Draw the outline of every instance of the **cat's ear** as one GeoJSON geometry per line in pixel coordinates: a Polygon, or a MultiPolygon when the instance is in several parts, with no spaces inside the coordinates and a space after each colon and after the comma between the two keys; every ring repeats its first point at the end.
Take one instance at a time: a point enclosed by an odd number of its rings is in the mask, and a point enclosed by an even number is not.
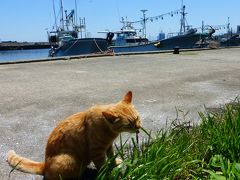
{"type": "Polygon", "coordinates": [[[123,99],[124,102],[128,104],[130,104],[132,101],[132,91],[128,91],[128,94],[127,92],[123,99]]]}
{"type": "Polygon", "coordinates": [[[114,123],[118,121],[120,119],[118,117],[111,112],[109,112],[103,111],[102,113],[105,118],[111,123],[114,123]]]}

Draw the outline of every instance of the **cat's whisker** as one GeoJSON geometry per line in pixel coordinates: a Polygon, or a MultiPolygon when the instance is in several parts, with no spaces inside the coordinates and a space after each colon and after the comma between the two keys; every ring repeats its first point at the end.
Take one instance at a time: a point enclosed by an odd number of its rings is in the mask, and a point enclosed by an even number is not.
{"type": "Polygon", "coordinates": [[[139,138],[138,133],[139,135],[139,130],[137,130],[136,133],[136,139],[138,146],[139,144],[139,138]]]}

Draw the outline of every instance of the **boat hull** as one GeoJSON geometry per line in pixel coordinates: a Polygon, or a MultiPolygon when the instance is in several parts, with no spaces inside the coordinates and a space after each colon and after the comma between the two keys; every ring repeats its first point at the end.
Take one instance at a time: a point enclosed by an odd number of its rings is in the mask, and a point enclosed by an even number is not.
{"type": "Polygon", "coordinates": [[[229,47],[236,46],[240,46],[240,38],[233,38],[229,39],[220,43],[221,47],[229,47]]]}
{"type": "Polygon", "coordinates": [[[108,44],[106,40],[107,39],[99,38],[80,38],[82,39],[77,39],[71,40],[67,42],[63,45],[62,46],[50,51],[50,56],[56,57],[61,56],[65,56],[80,55],[98,53],[102,53],[102,52],[107,50],[108,44]]]}
{"type": "Polygon", "coordinates": [[[202,34],[194,34],[190,35],[182,35],[176,36],[159,41],[149,43],[145,44],[133,45],[117,46],[113,46],[109,47],[116,53],[136,52],[142,52],[147,51],[145,52],[157,51],[172,50],[176,47],[177,47],[181,49],[189,49],[194,48],[195,45],[197,41],[198,41],[201,39],[207,37],[202,34]]]}

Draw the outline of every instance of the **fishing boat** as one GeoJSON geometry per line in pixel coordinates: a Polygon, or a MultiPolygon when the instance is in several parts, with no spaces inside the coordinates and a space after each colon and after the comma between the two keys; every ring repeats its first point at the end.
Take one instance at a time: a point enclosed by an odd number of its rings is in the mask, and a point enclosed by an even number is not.
{"type": "MultiPolygon", "coordinates": [[[[203,24],[203,27],[212,31],[226,30],[227,31],[221,34],[219,33],[208,40],[219,47],[223,47],[221,48],[227,47],[231,47],[240,46],[240,26],[237,26],[237,31],[233,32],[232,28],[230,27],[230,23],[229,18],[228,16],[228,21],[226,24],[218,25],[208,25],[204,26],[203,24]]],[[[209,46],[209,44],[207,40],[204,46],[209,46]]]]}
{"type": "Polygon", "coordinates": [[[236,33],[233,33],[232,28],[230,28],[230,23],[229,18],[228,16],[227,31],[224,35],[220,37],[220,46],[223,47],[229,47],[240,46],[240,26],[237,26],[237,30],[236,33]]]}
{"type": "Polygon", "coordinates": [[[234,34],[236,35],[231,35],[230,37],[226,38],[222,38],[220,41],[220,45],[223,47],[229,47],[236,46],[240,46],[240,35],[238,34],[234,34]]]}
{"type": "Polygon", "coordinates": [[[182,8],[171,12],[156,16],[152,17],[146,17],[145,10],[140,10],[143,12],[143,16],[142,20],[132,22],[128,21],[122,19],[123,26],[120,31],[113,32],[116,36],[116,38],[112,44],[109,48],[115,53],[141,52],[161,51],[168,50],[172,50],[176,47],[182,49],[190,49],[196,47],[195,45],[198,41],[202,41],[210,35],[207,33],[197,33],[197,29],[191,28],[184,23],[186,22],[185,15],[186,15],[185,10],[185,6],[182,6],[182,8]],[[163,19],[163,16],[177,14],[175,13],[179,13],[182,15],[181,20],[181,25],[180,32],[176,34],[171,33],[171,36],[165,39],[152,41],[148,41],[146,37],[146,23],[149,19],[151,21],[154,19],[163,19]],[[141,36],[137,35],[137,31],[133,26],[134,23],[141,23],[143,26],[141,30],[144,34],[141,36]]]}
{"type": "Polygon", "coordinates": [[[70,14],[65,10],[64,12],[63,8],[63,4],[62,0],[60,2],[60,22],[61,23],[57,24],[57,18],[55,12],[55,5],[53,0],[53,3],[55,19],[55,23],[53,31],[48,32],[48,37],[51,48],[49,52],[49,56],[53,57],[64,56],[81,55],[97,53],[102,53],[107,50],[108,44],[105,38],[87,38],[86,35],[86,31],[85,18],[81,19],[80,20],[79,24],[78,26],[77,17],[77,5],[76,0],[75,1],[75,10],[71,10],[70,14]],[[85,33],[85,37],[83,37],[84,33],[85,33]],[[82,37],[79,37],[79,33],[80,35],[82,37]]]}
{"type": "Polygon", "coordinates": [[[193,49],[198,41],[202,41],[210,35],[206,33],[197,33],[196,29],[192,29],[182,34],[181,34],[174,36],[161,40],[152,41],[148,41],[148,39],[139,37],[138,35],[132,36],[136,33],[133,31],[127,30],[123,30],[118,32],[114,32],[117,36],[115,42],[113,42],[113,45],[109,47],[114,53],[118,53],[139,52],[145,52],[160,51],[173,50],[174,48],[185,49],[193,49]]]}

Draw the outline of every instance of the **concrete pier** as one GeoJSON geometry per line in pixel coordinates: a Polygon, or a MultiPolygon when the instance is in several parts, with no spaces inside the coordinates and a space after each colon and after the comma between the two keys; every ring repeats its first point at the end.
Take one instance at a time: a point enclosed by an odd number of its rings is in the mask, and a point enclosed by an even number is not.
{"type": "MultiPolygon", "coordinates": [[[[37,161],[44,161],[44,150],[48,136],[59,121],[70,115],[79,111],[82,111],[95,104],[106,104],[119,101],[128,90],[133,90],[133,101],[142,118],[142,122],[144,127],[149,130],[151,129],[156,130],[163,127],[176,117],[176,108],[186,112],[190,111],[185,120],[191,120],[197,123],[199,119],[197,112],[204,110],[204,105],[210,107],[217,107],[234,99],[240,95],[240,48],[234,48],[232,49],[225,49],[205,51],[200,51],[180,52],[180,54],[165,53],[163,54],[149,54],[135,55],[98,57],[75,59],[60,61],[52,61],[28,63],[0,65],[0,180],[7,180],[11,169],[5,161],[8,150],[13,149],[19,154],[37,161]]],[[[21,180],[40,179],[42,177],[14,171],[11,175],[11,180],[21,180]]]]}

